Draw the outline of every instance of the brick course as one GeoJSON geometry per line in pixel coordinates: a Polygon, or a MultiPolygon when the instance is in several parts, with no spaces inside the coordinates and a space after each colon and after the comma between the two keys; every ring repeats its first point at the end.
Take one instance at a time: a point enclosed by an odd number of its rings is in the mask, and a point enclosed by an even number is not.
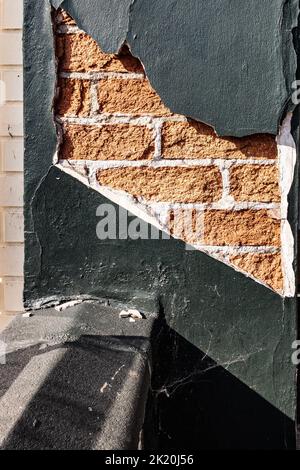
{"type": "Polygon", "coordinates": [[[71,125],[65,126],[63,144],[61,150],[61,157],[66,159],[109,160],[140,160],[149,159],[153,156],[154,150],[154,143],[153,132],[145,126],[135,126],[127,124],[120,124],[116,125],[91,126],[71,125]]]}
{"type": "Polygon", "coordinates": [[[234,166],[230,172],[230,183],[231,193],[236,201],[272,202],[280,202],[279,176],[277,167],[272,165],[261,166],[259,165],[241,165],[239,166],[234,166]]]}
{"type": "Polygon", "coordinates": [[[181,123],[166,122],[163,126],[162,136],[163,150],[162,154],[164,158],[218,158],[243,159],[247,158],[268,159],[272,159],[276,158],[277,152],[275,141],[271,136],[263,135],[257,135],[252,137],[240,138],[221,138],[217,137],[213,129],[205,124],[192,121],[181,123]]]}
{"type": "Polygon", "coordinates": [[[171,114],[169,110],[164,105],[159,97],[146,79],[115,79],[111,78],[109,79],[101,80],[99,87],[99,98],[100,110],[105,113],[116,113],[138,115],[144,115],[167,116],[171,114]]]}
{"type": "Polygon", "coordinates": [[[217,167],[210,166],[190,168],[183,167],[149,168],[144,167],[134,168],[121,168],[101,170],[98,174],[98,179],[101,184],[130,193],[136,197],[140,196],[150,201],[172,202],[193,203],[211,202],[218,201],[222,195],[222,180],[220,172],[217,167]]]}
{"type": "Polygon", "coordinates": [[[274,218],[272,212],[267,210],[252,210],[232,211],[219,210],[215,211],[206,211],[204,219],[204,236],[203,243],[208,245],[225,246],[271,246],[280,247],[280,230],[281,224],[280,220],[274,218]]]}

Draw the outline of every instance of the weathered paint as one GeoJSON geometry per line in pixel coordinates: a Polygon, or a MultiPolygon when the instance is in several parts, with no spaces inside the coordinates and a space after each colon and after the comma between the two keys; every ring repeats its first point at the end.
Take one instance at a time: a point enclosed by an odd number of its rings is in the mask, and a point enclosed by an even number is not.
{"type": "Polygon", "coordinates": [[[293,44],[293,33],[297,25],[299,2],[295,0],[251,0],[244,2],[237,0],[176,0],[112,0],[108,1],[102,0],[73,0],[51,1],[56,8],[60,5],[73,16],[79,26],[96,40],[105,52],[117,52],[126,40],[134,56],[140,57],[152,85],[164,102],[173,112],[185,115],[212,125],[220,135],[242,136],[263,132],[277,134],[279,122],[293,92],[292,84],[296,77],[296,56],[293,44]]]}
{"type": "MultiPolygon", "coordinates": [[[[205,415],[205,435],[221,447],[230,448],[281,448],[294,446],[293,423],[295,410],[294,367],[291,363],[291,344],[295,337],[296,299],[282,299],[276,294],[200,252],[185,250],[184,243],[176,240],[117,240],[99,241],[96,236],[96,208],[107,199],[52,166],[53,157],[57,144],[52,115],[52,102],[55,85],[55,65],[49,0],[25,0],[24,60],[25,64],[25,226],[26,248],[25,273],[25,304],[27,308],[82,297],[102,297],[125,301],[141,310],[158,312],[167,323],[170,346],[159,385],[158,394],[163,425],[162,431],[177,430],[172,424],[172,405],[186,403],[179,395],[188,387],[193,396],[193,415],[195,420],[205,415]],[[212,384],[206,394],[198,394],[208,382],[212,384]],[[162,390],[172,391],[170,401],[162,390]]],[[[289,200],[289,221],[295,233],[297,221],[298,182],[296,177],[289,200]]],[[[279,115],[276,111],[276,126],[271,105],[267,105],[268,114],[267,127],[272,123],[272,133],[277,129],[279,115]]],[[[294,136],[297,136],[297,119],[294,120],[294,136]]],[[[260,120],[259,132],[267,130],[260,120]]],[[[282,90],[282,82],[279,76],[278,86],[282,90]]],[[[171,442],[177,444],[178,434],[171,442]]]]}

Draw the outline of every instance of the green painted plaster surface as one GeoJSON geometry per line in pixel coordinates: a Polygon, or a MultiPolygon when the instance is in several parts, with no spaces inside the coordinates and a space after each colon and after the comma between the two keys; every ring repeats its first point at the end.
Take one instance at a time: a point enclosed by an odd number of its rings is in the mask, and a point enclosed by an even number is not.
{"type": "Polygon", "coordinates": [[[76,20],[78,25],[95,39],[105,52],[117,52],[126,40],[133,53],[140,58],[152,85],[164,102],[173,112],[185,115],[212,125],[220,135],[241,136],[264,132],[276,134],[284,110],[289,104],[293,90],[292,85],[296,76],[296,56],[293,45],[293,34],[297,25],[299,6],[298,0],[184,0],[76,0],[52,1],[53,6],[63,6],[76,20]]]}

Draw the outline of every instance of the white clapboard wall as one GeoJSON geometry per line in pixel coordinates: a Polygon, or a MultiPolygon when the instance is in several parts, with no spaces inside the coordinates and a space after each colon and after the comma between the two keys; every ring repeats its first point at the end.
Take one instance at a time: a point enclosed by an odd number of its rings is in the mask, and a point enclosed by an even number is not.
{"type": "Polygon", "coordinates": [[[23,201],[23,112],[22,33],[23,0],[0,0],[0,313],[0,329],[8,322],[11,317],[22,311],[23,271],[23,213],[22,209],[23,201]]]}

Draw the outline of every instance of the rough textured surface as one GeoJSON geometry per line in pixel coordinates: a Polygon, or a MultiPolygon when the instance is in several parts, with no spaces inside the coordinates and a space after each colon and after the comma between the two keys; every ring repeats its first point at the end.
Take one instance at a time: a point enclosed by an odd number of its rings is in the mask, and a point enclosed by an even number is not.
{"type": "Polygon", "coordinates": [[[133,160],[148,159],[153,156],[154,148],[154,141],[153,132],[145,126],[137,126],[125,124],[117,125],[89,126],[69,125],[65,126],[65,131],[61,154],[61,158],[74,159],[103,160],[133,160]]]}
{"type": "Polygon", "coordinates": [[[268,285],[272,288],[278,291],[283,291],[283,278],[281,260],[281,254],[279,253],[277,254],[250,254],[231,256],[230,258],[230,262],[240,269],[253,276],[257,279],[268,285]]]}
{"type": "Polygon", "coordinates": [[[156,201],[175,202],[212,202],[217,201],[221,198],[222,192],[222,180],[221,175],[217,167],[208,166],[203,167],[189,168],[183,167],[155,168],[157,169],[144,167],[138,168],[122,168],[102,170],[98,172],[98,179],[101,185],[105,185],[115,189],[123,190],[137,197],[142,197],[148,200],[156,201]]]}
{"type": "Polygon", "coordinates": [[[101,111],[105,113],[118,113],[138,115],[145,114],[151,114],[159,116],[170,115],[170,111],[166,108],[157,94],[152,88],[147,80],[134,79],[126,80],[114,79],[110,78],[110,79],[101,80],[99,87],[99,101],[101,111]]]}
{"type": "MultiPolygon", "coordinates": [[[[173,448],[201,448],[256,449],[293,447],[294,385],[294,370],[290,358],[290,346],[295,336],[295,318],[294,299],[282,299],[279,295],[199,251],[187,251],[183,242],[176,240],[135,240],[119,237],[115,240],[99,240],[95,233],[97,208],[102,204],[112,204],[109,200],[53,167],[40,188],[32,206],[36,233],[43,249],[43,256],[40,264],[29,246],[30,263],[27,269],[34,269],[26,284],[27,306],[39,300],[44,302],[79,295],[83,292],[91,296],[104,296],[110,299],[123,299],[143,311],[158,311],[172,330],[166,336],[154,335],[155,342],[161,339],[162,344],[158,363],[162,367],[163,379],[154,389],[159,391],[159,413],[162,419],[159,435],[163,438],[166,431],[171,439],[163,439],[162,450],[173,448]],[[199,442],[199,433],[207,437],[199,442]],[[165,398],[165,387],[171,398],[165,398]],[[212,426],[206,424],[211,422],[219,424],[212,426]],[[187,401],[186,396],[194,398],[187,401]],[[181,425],[177,426],[179,416],[181,425]]],[[[118,215],[119,206],[114,205],[118,215]]],[[[132,219],[128,214],[128,224],[132,219]]]]}
{"type": "Polygon", "coordinates": [[[280,202],[279,173],[276,167],[269,165],[264,166],[252,165],[244,165],[242,166],[234,166],[230,171],[230,181],[231,195],[238,201],[270,202],[280,202]]]}
{"type": "Polygon", "coordinates": [[[88,81],[70,79],[68,80],[60,78],[58,84],[58,95],[56,103],[56,108],[58,115],[65,116],[77,116],[82,117],[90,115],[90,82],[88,81]]]}
{"type": "Polygon", "coordinates": [[[255,246],[260,245],[280,247],[280,228],[281,224],[271,211],[263,210],[256,211],[250,210],[238,211],[234,212],[219,210],[217,211],[206,211],[204,221],[204,243],[210,245],[246,245],[255,246]]]}
{"type": "Polygon", "coordinates": [[[151,316],[133,324],[119,318],[120,308],[106,307],[96,302],[82,304],[59,313],[54,309],[37,312],[30,318],[18,318],[1,334],[0,338],[7,346],[7,365],[0,365],[0,449],[5,450],[137,450],[140,442],[140,433],[144,423],[146,403],[150,384],[150,371],[151,351],[150,340],[155,316],[151,316]]]}
{"type": "Polygon", "coordinates": [[[114,54],[107,54],[101,51],[97,43],[89,36],[83,33],[76,34],[56,35],[56,52],[59,62],[59,69],[66,72],[108,71],[115,72],[133,72],[144,73],[141,63],[131,55],[125,46],[118,55],[114,54]]]}
{"type": "MultiPolygon", "coordinates": [[[[295,370],[291,362],[291,345],[295,337],[296,299],[282,299],[279,295],[199,251],[187,251],[183,242],[176,240],[98,240],[95,231],[97,206],[111,202],[51,165],[57,142],[51,111],[56,77],[49,3],[39,0],[25,0],[24,58],[25,62],[25,165],[26,169],[25,216],[26,222],[25,301],[27,307],[84,294],[124,300],[141,309],[147,305],[164,319],[170,330],[161,348],[160,361],[163,380],[155,387],[159,399],[158,410],[163,451],[184,448],[263,449],[294,448],[295,370]]],[[[112,13],[112,23],[103,14],[95,17],[95,33],[110,35],[102,26],[109,23],[115,35],[121,32],[115,26],[113,7],[124,7],[124,2],[96,0],[93,7],[107,7],[112,13]]],[[[265,88],[261,89],[255,82],[247,82],[255,88],[257,102],[266,113],[275,112],[265,99],[276,80],[274,75],[267,81],[262,68],[256,67],[265,88]]],[[[256,41],[258,36],[240,27],[250,16],[242,12],[241,19],[232,14],[246,40],[236,42],[236,46],[245,47],[253,62],[257,63],[257,55],[247,40],[256,41]]],[[[241,113],[235,114],[236,121],[247,109],[249,118],[263,133],[264,116],[256,116],[255,102],[247,97],[241,102],[241,113]]],[[[289,222],[296,232],[298,216],[298,178],[296,178],[290,196],[289,222]]],[[[272,26],[264,44],[278,71],[278,60],[270,54],[279,28],[272,26]]],[[[261,28],[261,21],[269,21],[269,15],[259,15],[258,9],[250,12],[255,31],[261,28]]],[[[88,22],[90,0],[78,2],[83,22],[88,22]]],[[[213,91],[219,90],[221,73],[211,73],[218,82],[213,91]]],[[[199,88],[202,84],[198,77],[196,98],[201,97],[199,88]]],[[[194,18],[197,25],[196,42],[200,31],[199,18],[194,18]]],[[[215,27],[226,29],[226,22],[220,21],[215,27]]],[[[298,136],[296,115],[293,135],[298,136]]],[[[220,112],[220,94],[215,108],[220,112]]],[[[255,5],[270,7],[260,0],[255,5]]],[[[158,39],[165,37],[161,27],[158,39]]],[[[226,115],[221,115],[221,119],[226,123],[226,115]]],[[[211,42],[214,53],[218,49],[211,42]]],[[[210,25],[217,20],[213,15],[210,25]]],[[[192,102],[190,92],[187,102],[192,102]]],[[[209,9],[212,2],[205,2],[209,9]]],[[[202,51],[198,43],[196,51],[202,51]]]]}
{"type": "Polygon", "coordinates": [[[299,7],[298,0],[273,0],[271,7],[269,1],[255,0],[244,2],[237,0],[184,0],[158,0],[154,3],[147,0],[132,1],[80,0],[51,0],[54,6],[62,5],[77,21],[79,26],[94,38],[105,52],[116,53],[126,39],[135,57],[140,57],[152,85],[171,112],[185,115],[212,125],[220,135],[242,136],[263,132],[276,134],[283,111],[292,92],[292,84],[295,79],[297,63],[293,42],[293,30],[297,25],[299,7]]]}
{"type": "Polygon", "coordinates": [[[266,135],[260,135],[238,139],[234,138],[225,138],[227,139],[218,138],[212,128],[204,124],[193,121],[189,121],[189,123],[172,123],[168,122],[163,125],[162,139],[163,149],[163,158],[208,158],[212,157],[219,158],[243,158],[274,159],[277,155],[277,149],[275,140],[272,136],[266,135]]]}

